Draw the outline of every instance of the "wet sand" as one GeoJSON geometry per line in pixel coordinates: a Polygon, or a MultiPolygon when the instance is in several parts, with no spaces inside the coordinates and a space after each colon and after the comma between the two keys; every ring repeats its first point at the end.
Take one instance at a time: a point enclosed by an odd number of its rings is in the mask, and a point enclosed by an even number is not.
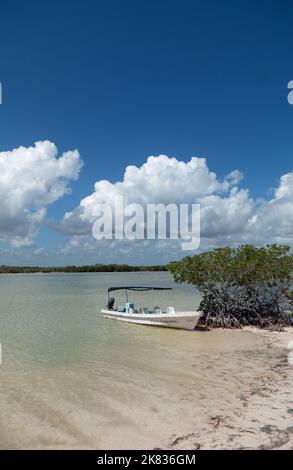
{"type": "Polygon", "coordinates": [[[227,449],[236,450],[241,449],[278,450],[293,450],[293,351],[288,351],[288,341],[293,340],[293,328],[287,328],[282,332],[270,331],[253,328],[246,328],[243,330],[255,333],[264,339],[267,349],[280,348],[284,353],[279,363],[273,366],[272,375],[262,374],[258,377],[259,381],[257,385],[254,385],[244,393],[240,394],[231,405],[231,409],[227,412],[210,415],[204,424],[194,425],[194,431],[183,435],[174,435],[163,445],[167,449],[227,449]],[[241,407],[237,406],[239,402],[243,403],[241,407]]]}
{"type": "MultiPolygon", "coordinates": [[[[3,362],[0,401],[0,449],[119,449],[192,448],[203,444],[208,447],[210,437],[218,444],[218,438],[214,431],[222,428],[224,417],[241,415],[245,402],[249,402],[252,389],[256,394],[264,373],[271,382],[279,373],[279,363],[285,355],[273,346],[271,350],[264,338],[249,331],[218,329],[208,331],[199,329],[193,332],[127,325],[117,328],[117,322],[106,321],[103,340],[98,349],[95,335],[93,346],[79,351],[69,362],[66,349],[63,356],[53,354],[53,345],[57,346],[51,337],[46,344],[35,345],[31,355],[25,358],[22,354],[17,365],[15,350],[11,367],[8,361],[3,362]],[[105,332],[109,327],[108,338],[105,332]]],[[[72,344],[71,336],[67,342],[72,344]]]]}

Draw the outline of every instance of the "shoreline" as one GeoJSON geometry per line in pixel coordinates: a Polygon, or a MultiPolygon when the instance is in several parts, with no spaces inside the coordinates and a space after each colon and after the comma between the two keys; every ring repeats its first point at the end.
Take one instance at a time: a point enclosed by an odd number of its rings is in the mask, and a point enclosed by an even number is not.
{"type": "Polygon", "coordinates": [[[269,377],[264,374],[259,376],[259,386],[250,389],[235,399],[243,404],[240,408],[232,404],[230,412],[209,417],[206,423],[196,426],[193,432],[184,435],[172,436],[165,445],[165,449],[197,450],[201,449],[234,450],[271,450],[276,449],[285,450],[293,450],[293,358],[289,360],[288,340],[293,340],[293,327],[286,327],[283,332],[264,330],[252,327],[246,327],[242,329],[264,337],[266,349],[277,348],[283,349],[284,353],[279,363],[273,369],[273,377],[269,377]]]}

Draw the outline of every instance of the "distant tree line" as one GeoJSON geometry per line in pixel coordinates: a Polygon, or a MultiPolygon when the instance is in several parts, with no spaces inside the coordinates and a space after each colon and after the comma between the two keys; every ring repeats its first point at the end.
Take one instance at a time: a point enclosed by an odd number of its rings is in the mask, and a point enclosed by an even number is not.
{"type": "Polygon", "coordinates": [[[151,271],[167,271],[166,265],[144,266],[132,266],[125,264],[97,264],[95,265],[72,266],[56,267],[49,267],[27,266],[8,266],[4,265],[0,266],[0,274],[28,273],[84,273],[107,272],[128,272],[151,271]]]}
{"type": "Polygon", "coordinates": [[[253,325],[263,327],[274,327],[292,324],[293,298],[292,282],[293,262],[293,256],[289,246],[270,245],[260,248],[250,245],[244,245],[236,248],[229,247],[216,249],[193,256],[186,257],[180,261],[173,262],[168,265],[168,269],[173,275],[176,282],[194,285],[202,293],[202,300],[199,308],[203,313],[202,321],[205,325],[215,327],[241,327],[247,325],[253,325]]]}

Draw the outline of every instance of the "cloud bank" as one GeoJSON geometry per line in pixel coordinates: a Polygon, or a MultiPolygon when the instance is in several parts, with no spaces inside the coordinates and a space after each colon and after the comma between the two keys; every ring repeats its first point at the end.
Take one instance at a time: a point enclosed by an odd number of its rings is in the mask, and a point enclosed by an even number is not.
{"type": "Polygon", "coordinates": [[[78,178],[82,163],[78,150],[65,152],[59,159],[57,149],[54,143],[48,141],[37,142],[31,147],[20,147],[10,151],[0,153],[0,239],[8,241],[14,246],[31,246],[40,224],[45,218],[47,206],[53,203],[69,192],[69,182],[78,178]]]}
{"type": "MultiPolygon", "coordinates": [[[[66,213],[59,223],[52,222],[51,226],[69,237],[68,241],[58,252],[68,261],[81,262],[85,260],[93,262],[162,262],[188,254],[180,250],[180,243],[175,240],[159,241],[143,241],[115,240],[97,241],[93,239],[91,232],[98,204],[105,202],[114,205],[115,196],[123,196],[125,204],[136,203],[144,205],[148,203],[184,203],[201,205],[201,250],[229,244],[254,243],[258,245],[269,243],[280,243],[293,244],[293,172],[282,175],[276,187],[272,190],[270,199],[255,199],[251,197],[249,189],[241,187],[243,176],[240,171],[234,170],[221,179],[209,169],[206,159],[193,156],[188,163],[163,155],[149,157],[141,167],[128,166],[125,170],[122,180],[114,183],[106,180],[97,180],[93,192],[81,200],[78,206],[66,213]],[[74,258],[77,252],[81,258],[74,258]]],[[[21,147],[8,152],[0,152],[0,194],[2,202],[0,208],[0,239],[10,241],[15,247],[32,245],[40,224],[45,221],[47,207],[69,192],[69,182],[78,179],[82,163],[78,150],[63,153],[59,158],[56,146],[52,142],[42,141],[29,148],[21,147]]],[[[38,251],[38,257],[44,256],[44,251],[41,247],[38,251]]]]}
{"type": "Polygon", "coordinates": [[[163,155],[156,157],[150,156],[141,167],[128,166],[125,171],[123,181],[114,183],[104,180],[96,182],[93,193],[81,200],[80,205],[71,212],[66,213],[61,224],[61,230],[65,233],[75,235],[83,235],[91,232],[91,228],[94,221],[97,205],[104,201],[113,206],[116,196],[122,196],[126,205],[132,203],[144,205],[148,203],[161,203],[165,204],[174,203],[200,203],[205,206],[206,220],[212,217],[211,210],[215,211],[215,217],[218,208],[221,212],[218,217],[225,215],[231,218],[231,213],[236,203],[240,204],[248,196],[246,192],[238,191],[236,186],[242,178],[242,174],[237,170],[230,173],[222,180],[218,179],[215,173],[210,171],[204,158],[192,157],[188,163],[163,155]],[[226,198],[226,205],[223,205],[223,197],[219,196],[231,192],[231,197],[226,198]]]}
{"type": "MultiPolygon", "coordinates": [[[[96,208],[98,204],[105,201],[110,204],[114,204],[115,196],[123,196],[126,204],[135,202],[140,204],[153,203],[199,203],[201,207],[201,239],[203,248],[226,244],[251,243],[262,244],[275,242],[292,244],[293,232],[293,172],[283,175],[280,179],[278,187],[274,189],[270,200],[254,200],[250,195],[248,189],[238,188],[243,175],[236,169],[222,179],[218,178],[216,174],[209,170],[206,159],[194,157],[187,163],[164,155],[156,157],[152,156],[140,167],[130,166],[126,168],[123,180],[114,183],[104,180],[96,182],[93,193],[81,200],[80,204],[72,212],[66,213],[61,223],[60,228],[63,232],[74,236],[90,234],[96,208]]],[[[171,246],[166,244],[168,250],[171,246]]]]}

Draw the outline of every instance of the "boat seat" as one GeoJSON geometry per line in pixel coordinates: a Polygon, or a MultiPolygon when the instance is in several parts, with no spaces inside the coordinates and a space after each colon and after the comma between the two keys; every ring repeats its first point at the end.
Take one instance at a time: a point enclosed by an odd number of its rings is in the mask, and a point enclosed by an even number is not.
{"type": "Polygon", "coordinates": [[[170,314],[175,314],[175,307],[171,306],[167,307],[167,312],[165,313],[170,314]]]}
{"type": "Polygon", "coordinates": [[[162,313],[161,308],[159,306],[155,306],[154,309],[154,311],[152,311],[156,314],[158,314],[162,313]]]}

